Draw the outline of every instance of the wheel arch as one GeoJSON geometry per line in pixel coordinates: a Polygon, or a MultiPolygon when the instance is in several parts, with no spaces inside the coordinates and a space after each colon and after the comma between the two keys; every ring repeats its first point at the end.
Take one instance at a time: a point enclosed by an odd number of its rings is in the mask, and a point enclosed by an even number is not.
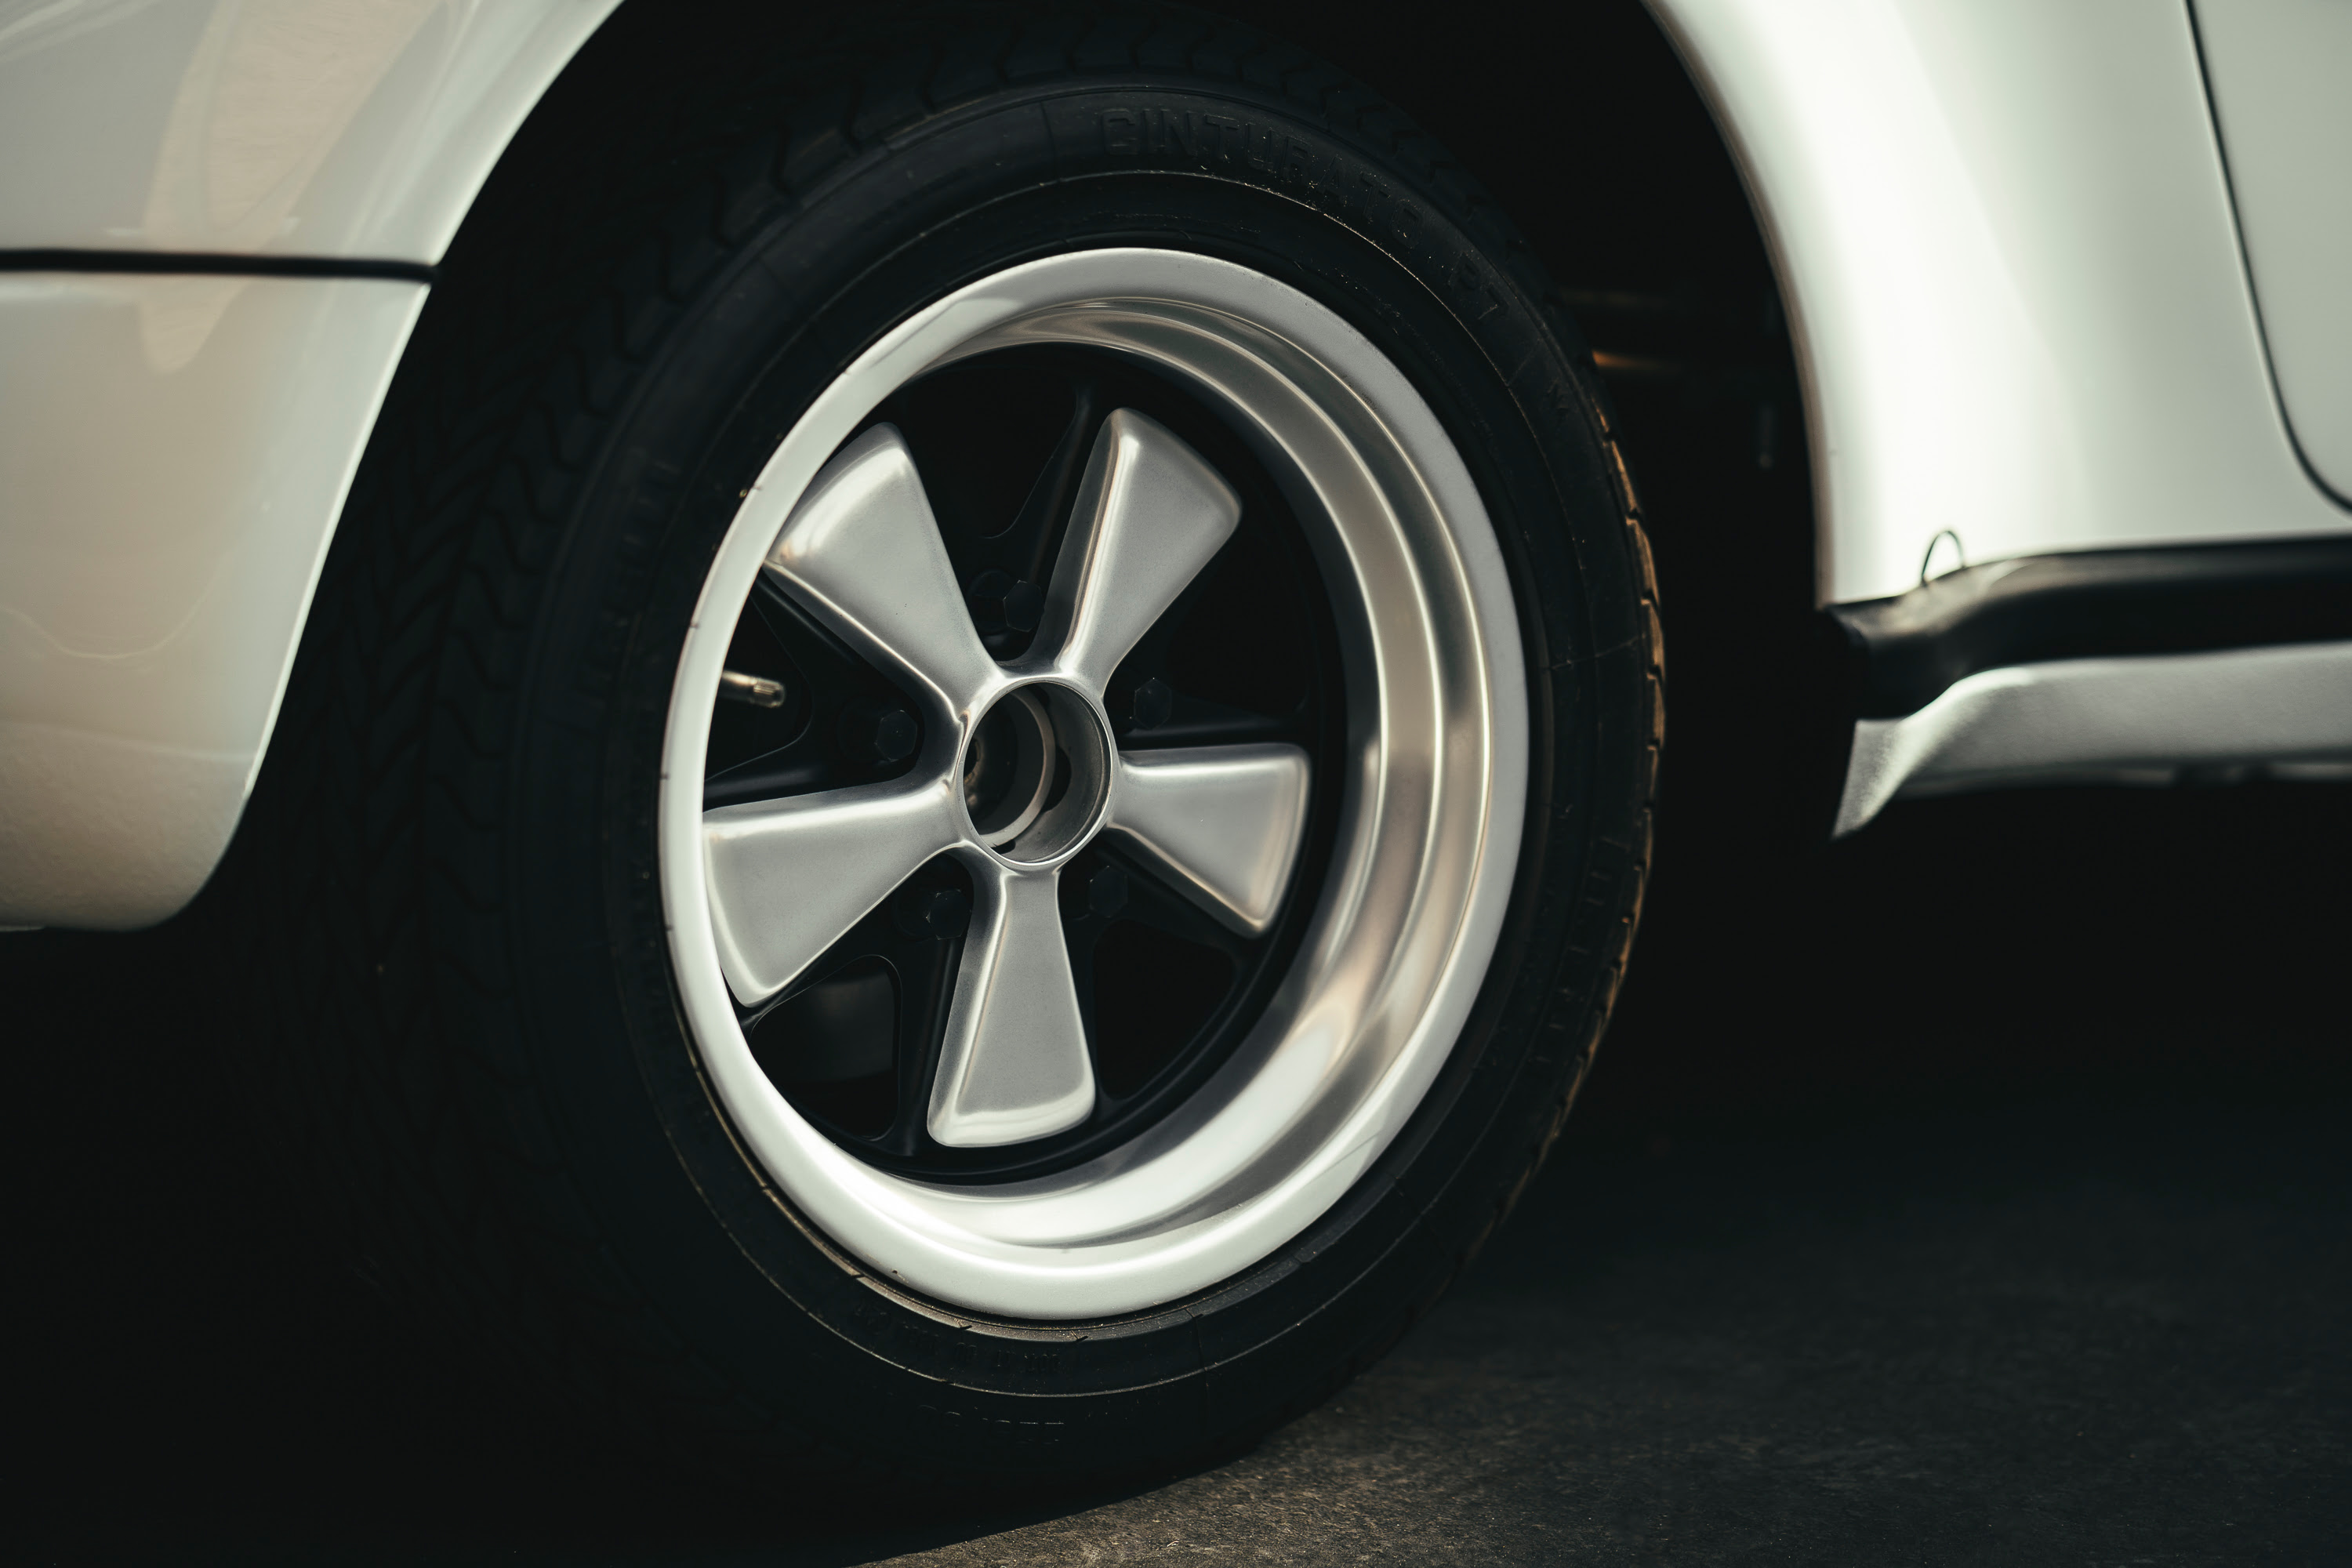
{"type": "MultiPolygon", "coordinates": [[[[341,104],[313,118],[309,167],[269,225],[172,224],[128,234],[85,219],[106,205],[0,201],[2,322],[46,324],[72,309],[167,320],[191,292],[210,294],[215,316],[191,363],[240,361],[205,392],[210,423],[184,405],[144,412],[125,384],[153,374],[152,362],[84,377],[46,411],[166,454],[150,476],[194,500],[159,509],[152,494],[112,495],[97,475],[68,473],[46,517],[11,519],[0,552],[66,542],[67,573],[5,573],[19,618],[49,629],[89,620],[100,574],[128,555],[169,562],[173,582],[77,658],[17,660],[0,685],[0,715],[13,755],[0,771],[0,923],[131,929],[167,919],[192,900],[227,847],[259,766],[344,497],[435,272],[525,123],[608,21],[648,24],[650,6],[611,0],[544,0],[528,7],[420,6],[341,83],[341,104]]],[[[1578,8],[1556,46],[1505,57],[1467,28],[1433,38],[1413,11],[1399,6],[1393,24],[1324,0],[1276,0],[1247,22],[1320,48],[1421,120],[1499,195],[1588,327],[1609,317],[1609,298],[1714,301],[1762,243],[1717,128],[1637,0],[1578,8]],[[1601,154],[1562,155],[1546,89],[1566,58],[1601,96],[1582,132],[1623,123],[1601,154]],[[1634,225],[1591,221],[1670,187],[1666,245],[1634,225]],[[1681,259],[1696,251],[1741,258],[1695,280],[1681,259]],[[1503,71],[1502,90],[1450,90],[1481,72],[1503,71]]],[[[114,26],[87,81],[137,123],[141,85],[177,79],[173,105],[211,106],[236,61],[235,19],[191,0],[114,26]]],[[[121,208],[173,179],[161,134],[146,148],[90,144],[73,153],[121,208]]],[[[73,141],[76,123],[54,98],[19,97],[17,114],[49,114],[43,139],[73,141]]],[[[31,350],[0,340],[13,384],[56,384],[31,350]]],[[[1653,374],[1638,342],[1597,355],[1605,377],[1653,374]]],[[[294,14],[324,16],[324,0],[294,14]]]]}
{"type": "Polygon", "coordinates": [[[436,264],[516,131],[618,0],[415,4],[361,10],[322,0],[263,10],[185,0],[91,17],[70,6],[25,17],[0,45],[0,142],[23,153],[0,178],[0,466],[20,476],[0,538],[0,607],[12,631],[0,646],[0,924],[133,929],[170,918],[195,896],[227,848],[261,762],[335,522],[436,264]]]}
{"type": "Polygon", "coordinates": [[[1916,588],[1929,571],[2042,553],[2341,532],[2347,517],[2304,471],[2275,400],[2187,5],[2087,8],[1925,0],[1899,6],[1858,0],[1647,0],[1705,92],[1753,195],[1789,306],[1816,456],[1820,604],[1876,600],[1916,588]]]}

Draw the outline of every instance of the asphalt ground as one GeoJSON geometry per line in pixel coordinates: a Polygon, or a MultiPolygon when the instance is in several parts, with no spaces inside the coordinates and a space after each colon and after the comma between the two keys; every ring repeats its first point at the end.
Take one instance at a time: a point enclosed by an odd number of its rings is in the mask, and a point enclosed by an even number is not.
{"type": "Polygon", "coordinates": [[[18,1167],[11,1281],[12,1538],[32,1561],[922,1563],[2334,1563],[2352,1556],[2352,1019],[2343,993],[2352,951],[2352,790],[2259,785],[2191,792],[2053,791],[1902,806],[1861,838],[1802,857],[1729,854],[1704,823],[1666,847],[1620,1018],[1560,1151],[1476,1266],[1389,1359],[1333,1402],[1231,1463],[1146,1489],[1000,1516],[819,1515],[722,1492],[598,1447],[478,1377],[430,1329],[392,1319],[301,1226],[239,1104],[188,932],[0,938],[18,1167]]]}

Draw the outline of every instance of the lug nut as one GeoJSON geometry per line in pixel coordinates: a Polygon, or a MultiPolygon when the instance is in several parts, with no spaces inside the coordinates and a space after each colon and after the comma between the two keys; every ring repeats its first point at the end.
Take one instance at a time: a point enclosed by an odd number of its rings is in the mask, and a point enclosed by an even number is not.
{"type": "Polygon", "coordinates": [[[903,935],[918,939],[950,939],[963,935],[968,924],[971,907],[968,896],[958,889],[912,888],[903,890],[892,902],[892,922],[903,935]]]}
{"type": "Polygon", "coordinates": [[[1171,713],[1173,692],[1168,684],[1156,677],[1146,680],[1134,689],[1130,698],[1130,710],[1134,725],[1138,729],[1152,729],[1167,721],[1171,713]]]}
{"type": "Polygon", "coordinates": [[[913,716],[898,707],[861,701],[850,704],[843,712],[838,732],[843,749],[854,760],[877,765],[899,762],[913,754],[919,739],[919,729],[913,716]]]}
{"type": "Polygon", "coordinates": [[[1034,631],[1040,621],[1045,600],[1044,590],[1035,584],[1013,578],[1008,573],[992,569],[978,574],[968,589],[968,600],[980,629],[986,633],[1008,629],[1024,632],[1034,631]]]}
{"type": "Polygon", "coordinates": [[[1088,912],[1099,918],[1108,919],[1115,916],[1124,909],[1129,898],[1129,877],[1122,868],[1115,865],[1106,865],[1096,871],[1088,880],[1087,888],[1087,906],[1088,912]]]}

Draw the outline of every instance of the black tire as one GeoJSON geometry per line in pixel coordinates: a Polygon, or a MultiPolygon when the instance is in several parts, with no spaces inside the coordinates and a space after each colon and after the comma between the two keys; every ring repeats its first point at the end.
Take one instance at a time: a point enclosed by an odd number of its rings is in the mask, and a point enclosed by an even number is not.
{"type": "Polygon", "coordinates": [[[271,1021],[265,1075],[342,1231],[389,1289],[447,1317],[600,1419],[778,1485],[909,1471],[946,1482],[1079,1480],[1173,1465],[1234,1445],[1315,1405],[1397,1340],[1490,1233],[1557,1134],[1614,999],[1644,883],[1662,718],[1659,639],[1649,558],[1585,348],[1493,201],[1394,109],[1300,51],[1192,13],[1137,7],[877,13],[830,34],[667,4],[628,8],[588,47],[509,153],[446,263],[355,484],[228,881],[271,1021]],[[1145,244],[1241,260],[1337,310],[1408,373],[1468,461],[1506,551],[1525,646],[1532,762],[1525,837],[1497,957],[1435,1088],[1374,1170],[1304,1234],[1214,1291],[1097,1330],[981,1321],[874,1287],[760,1174],[714,1100],[680,1016],[654,868],[658,760],[678,647],[718,537],[782,431],[866,343],[965,279],[1030,257],[1108,244],[1145,244]],[[1298,154],[1262,167],[1242,137],[1147,146],[1125,116],[1140,102],[1277,132],[1298,154]]]}

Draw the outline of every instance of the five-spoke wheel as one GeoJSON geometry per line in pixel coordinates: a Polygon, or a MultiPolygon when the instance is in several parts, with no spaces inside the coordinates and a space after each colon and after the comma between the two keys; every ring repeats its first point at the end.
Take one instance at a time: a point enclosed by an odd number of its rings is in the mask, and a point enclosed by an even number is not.
{"type": "Polygon", "coordinates": [[[1394,1341],[1491,1230],[1556,1133],[1615,994],[1642,889],[1661,709],[1647,556],[1587,356],[1502,211],[1395,110],[1304,53],[1181,10],[1114,4],[1047,9],[623,5],[516,140],[433,287],[332,547],[233,874],[271,1018],[264,1084],[373,1275],[458,1321],[611,1431],[694,1458],[697,1474],[820,1489],[870,1480],[898,1503],[951,1487],[1104,1482],[1198,1461],[1312,1405],[1394,1341]]]}
{"type": "MultiPolygon", "coordinates": [[[[758,593],[785,601],[769,613],[789,638],[799,610],[911,695],[926,741],[897,778],[712,806],[703,816],[712,921],[724,973],[748,1028],[830,982],[833,1005],[799,1007],[781,1054],[805,1083],[890,1076],[893,1102],[921,1108],[921,1135],[944,1150],[1019,1143],[1069,1131],[1095,1115],[1098,1089],[1065,931],[1063,874],[1103,834],[1213,919],[1250,938],[1270,926],[1299,859],[1311,763],[1298,744],[1276,741],[1121,752],[1105,700],[1115,672],[1228,542],[1241,513],[1235,491],[1179,437],[1145,414],[1118,407],[1100,419],[1026,652],[1002,664],[983,646],[912,455],[897,427],[879,423],[848,444],[818,476],[770,551],[758,593]],[[875,944],[842,939],[895,895],[895,933],[958,946],[938,1041],[911,1036],[900,1064],[896,973],[851,972],[875,944]],[[958,861],[974,891],[909,881],[942,854],[958,861]]],[[[1121,868],[1093,870],[1080,916],[1117,913],[1128,896],[1121,868]]],[[[915,1144],[913,1125],[892,1119],[873,1142],[915,1144]]]]}
{"type": "Polygon", "coordinates": [[[1121,249],[1027,262],[952,293],[871,348],[777,450],[717,556],[680,667],[667,771],[665,875],[681,980],[708,1069],[749,1144],[786,1194],[848,1249],[926,1295],[1033,1318],[1131,1310],[1208,1286],[1306,1222],[1410,1117],[1484,974],[1510,882],[1525,788],[1526,719],[1514,605],[1478,493],[1444,430],[1400,372],[1327,307],[1253,270],[1180,252],[1121,249]],[[755,686],[782,694],[771,710],[740,700],[755,686]],[[868,738],[885,729],[903,742],[886,759],[868,738]]]}

